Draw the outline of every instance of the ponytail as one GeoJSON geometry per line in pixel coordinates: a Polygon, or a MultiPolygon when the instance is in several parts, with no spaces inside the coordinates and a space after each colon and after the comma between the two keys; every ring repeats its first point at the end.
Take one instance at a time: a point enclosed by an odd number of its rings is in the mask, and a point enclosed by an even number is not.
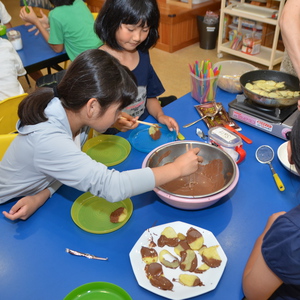
{"type": "Polygon", "coordinates": [[[43,87],[38,89],[31,94],[26,97],[20,104],[18,110],[18,114],[20,121],[20,126],[29,125],[33,125],[39,123],[44,122],[48,120],[44,113],[44,111],[48,104],[53,98],[54,94],[52,88],[43,87]]]}
{"type": "Polygon", "coordinates": [[[44,111],[47,106],[54,96],[59,96],[61,103],[64,108],[75,112],[80,110],[91,98],[96,98],[101,107],[101,111],[103,115],[112,104],[118,104],[120,110],[131,104],[137,98],[137,92],[136,79],[130,70],[126,67],[120,64],[118,60],[106,52],[98,49],[92,49],[84,52],[77,56],[70,66],[60,82],[57,86],[55,91],[51,88],[44,87],[36,90],[22,101],[19,106],[18,113],[21,124],[21,126],[32,125],[47,121],[44,111]]]}

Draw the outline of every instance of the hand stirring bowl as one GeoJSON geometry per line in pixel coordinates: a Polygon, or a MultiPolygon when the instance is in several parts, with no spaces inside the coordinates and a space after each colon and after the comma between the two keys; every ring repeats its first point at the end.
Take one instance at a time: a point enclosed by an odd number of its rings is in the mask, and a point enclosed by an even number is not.
{"type": "Polygon", "coordinates": [[[278,175],[275,171],[271,163],[274,157],[274,152],[272,148],[270,146],[266,145],[261,145],[256,151],[255,155],[257,160],[261,163],[265,164],[269,164],[270,167],[273,174],[273,177],[279,190],[284,192],[285,188],[281,180],[278,175]]]}

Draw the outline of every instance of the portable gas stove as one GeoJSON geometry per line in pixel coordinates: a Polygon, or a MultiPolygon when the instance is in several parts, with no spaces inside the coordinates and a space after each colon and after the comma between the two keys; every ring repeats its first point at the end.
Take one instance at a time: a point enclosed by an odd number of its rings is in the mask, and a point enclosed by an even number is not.
{"type": "Polygon", "coordinates": [[[248,99],[243,95],[237,95],[236,99],[229,103],[229,116],[234,119],[268,133],[280,138],[286,140],[286,133],[291,130],[295,120],[300,112],[297,109],[297,103],[294,105],[282,108],[274,108],[262,107],[248,99]]]}

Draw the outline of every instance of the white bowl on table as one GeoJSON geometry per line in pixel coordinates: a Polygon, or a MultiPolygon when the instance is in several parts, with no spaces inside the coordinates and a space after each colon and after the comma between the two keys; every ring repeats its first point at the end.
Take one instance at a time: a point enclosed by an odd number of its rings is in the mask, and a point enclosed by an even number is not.
{"type": "Polygon", "coordinates": [[[221,66],[221,71],[219,75],[218,83],[218,87],[230,93],[242,93],[242,89],[240,83],[240,76],[247,72],[259,69],[257,68],[251,64],[245,62],[233,60],[229,60],[227,61],[221,61],[214,64],[213,68],[215,68],[221,66]]]}
{"type": "Polygon", "coordinates": [[[278,147],[277,154],[278,158],[283,166],[289,171],[294,174],[298,176],[300,176],[300,175],[297,171],[295,167],[295,165],[289,163],[288,159],[287,146],[288,142],[286,142],[282,144],[278,147]]]}

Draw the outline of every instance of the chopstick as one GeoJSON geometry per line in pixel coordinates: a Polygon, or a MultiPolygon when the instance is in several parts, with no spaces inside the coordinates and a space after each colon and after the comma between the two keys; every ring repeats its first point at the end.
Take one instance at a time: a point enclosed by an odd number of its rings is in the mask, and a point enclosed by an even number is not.
{"type": "Polygon", "coordinates": [[[137,123],[143,124],[156,127],[160,128],[162,127],[157,124],[143,121],[136,120],[137,123]]]}
{"type": "MultiPolygon", "coordinates": [[[[189,188],[192,189],[192,188],[195,183],[195,178],[193,177],[195,177],[194,173],[193,173],[189,175],[189,188]]],[[[193,149],[192,143],[188,144],[186,144],[186,152],[187,152],[192,149],[193,149]]]]}
{"type": "MultiPolygon", "coordinates": [[[[142,124],[152,126],[159,128],[160,128],[162,127],[157,124],[143,121],[137,120],[136,121],[136,122],[142,124]]],[[[124,119],[125,119],[127,118],[121,117],[119,118],[124,119]]]]}

